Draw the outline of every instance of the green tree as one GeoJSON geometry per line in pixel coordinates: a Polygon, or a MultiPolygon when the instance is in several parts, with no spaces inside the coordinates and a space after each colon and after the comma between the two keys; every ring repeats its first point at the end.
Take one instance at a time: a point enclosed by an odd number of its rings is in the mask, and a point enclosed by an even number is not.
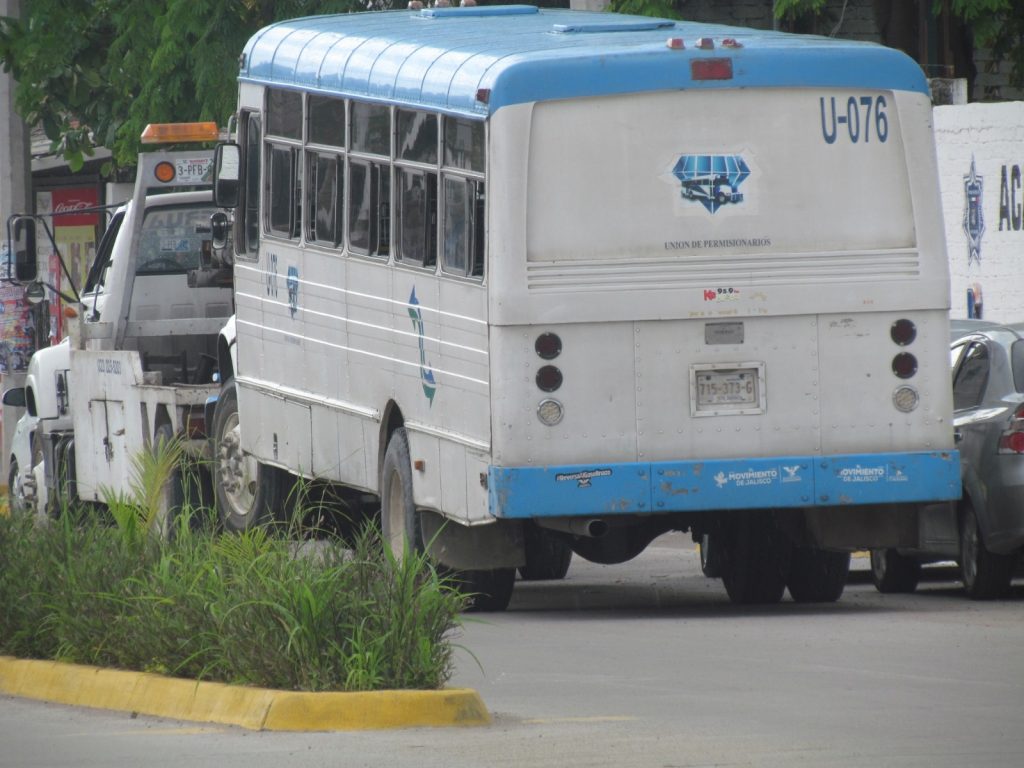
{"type": "MultiPolygon", "coordinates": [[[[1024,89],[1024,4],[1019,0],[930,0],[932,14],[937,17],[944,13],[950,13],[955,21],[967,25],[971,31],[974,47],[990,49],[996,62],[1007,61],[1012,65],[1009,75],[1010,86],[1024,89]]],[[[775,16],[781,20],[820,15],[825,11],[827,0],[774,0],[775,16]]],[[[875,0],[876,17],[882,12],[892,13],[897,4],[875,0]]],[[[917,0],[917,2],[929,2],[929,0],[917,0]]]]}
{"type": "MultiPolygon", "coordinates": [[[[30,125],[41,125],[55,150],[62,152],[72,169],[79,170],[98,145],[112,149],[116,165],[134,165],[142,129],[149,122],[212,120],[223,125],[234,109],[239,55],[249,35],[277,19],[321,13],[367,10],[366,0],[31,0],[22,20],[0,17],[0,62],[19,81],[15,95],[16,109],[30,125]]],[[[390,0],[376,0],[374,7],[390,4],[390,0]]]]}
{"type": "MultiPolygon", "coordinates": [[[[1009,84],[1017,88],[1024,88],[1024,1],[1014,0],[873,0],[875,15],[883,41],[889,46],[900,48],[917,59],[920,33],[918,3],[927,3],[934,17],[946,16],[950,23],[948,31],[957,76],[973,78],[972,47],[990,49],[996,62],[1010,62],[1009,84]]],[[[829,0],[763,0],[766,6],[770,4],[781,29],[798,32],[830,33],[836,23],[835,2],[830,5],[829,0]]],[[[616,11],[670,18],[686,16],[682,0],[611,0],[611,8],[616,11]]]]}

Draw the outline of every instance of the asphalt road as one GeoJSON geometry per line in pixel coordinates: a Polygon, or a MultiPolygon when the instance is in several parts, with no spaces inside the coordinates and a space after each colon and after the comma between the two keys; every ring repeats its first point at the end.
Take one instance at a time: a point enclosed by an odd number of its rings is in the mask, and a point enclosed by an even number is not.
{"type": "Polygon", "coordinates": [[[575,560],[565,581],[519,584],[508,613],[466,619],[451,685],[476,687],[494,715],[494,725],[482,728],[322,734],[259,733],[64,707],[0,697],[0,768],[52,766],[181,766],[219,768],[279,766],[405,766],[428,767],[551,766],[954,766],[1022,766],[1024,758],[1024,581],[1018,580],[1009,599],[983,604],[962,597],[951,570],[933,569],[915,596],[878,595],[865,576],[866,561],[858,561],[843,600],[832,606],[806,606],[788,602],[763,609],[731,606],[720,583],[703,579],[689,537],[670,534],[628,565],[604,567],[575,560]]]}

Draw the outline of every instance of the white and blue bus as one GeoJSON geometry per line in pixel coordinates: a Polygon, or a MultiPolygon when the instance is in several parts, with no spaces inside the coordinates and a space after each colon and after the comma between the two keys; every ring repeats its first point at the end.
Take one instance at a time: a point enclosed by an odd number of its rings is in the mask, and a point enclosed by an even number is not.
{"type": "Polygon", "coordinates": [[[948,353],[949,285],[927,82],[917,64],[901,53],[878,45],[650,18],[511,5],[411,10],[313,17],[273,24],[252,37],[241,56],[237,142],[218,149],[218,199],[234,211],[236,322],[221,344],[223,389],[214,422],[218,504],[227,527],[240,529],[276,514],[296,479],[316,480],[380,500],[382,531],[395,548],[426,547],[439,562],[462,573],[484,609],[504,609],[516,578],[559,578],[573,554],[601,563],[626,562],[667,531],[690,531],[704,546],[706,573],[721,575],[732,600],[745,602],[820,601],[839,599],[853,548],[913,546],[960,494],[959,457],[954,449],[948,353]]]}

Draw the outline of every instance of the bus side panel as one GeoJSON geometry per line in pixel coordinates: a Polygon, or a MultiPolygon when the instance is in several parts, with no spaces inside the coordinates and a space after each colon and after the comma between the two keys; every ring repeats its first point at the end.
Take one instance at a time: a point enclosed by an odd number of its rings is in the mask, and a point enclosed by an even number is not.
{"type": "Polygon", "coordinates": [[[488,361],[485,288],[476,283],[435,276],[418,270],[395,268],[392,285],[392,334],[394,341],[394,401],[400,408],[410,443],[413,461],[424,462],[413,475],[414,497],[419,506],[443,511],[448,515],[464,519],[485,514],[486,503],[478,494],[472,512],[467,498],[466,459],[467,451],[486,451],[490,444],[488,361]]]}

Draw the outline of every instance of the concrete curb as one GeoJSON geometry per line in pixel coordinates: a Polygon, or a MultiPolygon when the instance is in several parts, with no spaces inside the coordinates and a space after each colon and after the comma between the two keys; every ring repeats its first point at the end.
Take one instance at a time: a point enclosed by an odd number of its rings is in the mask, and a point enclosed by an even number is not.
{"type": "Polygon", "coordinates": [[[307,693],[237,686],[48,661],[22,660],[0,656],[0,692],[16,696],[78,706],[118,710],[181,720],[234,725],[253,730],[320,731],[487,725],[492,720],[478,693],[470,689],[444,689],[437,691],[404,691],[307,693]]]}

